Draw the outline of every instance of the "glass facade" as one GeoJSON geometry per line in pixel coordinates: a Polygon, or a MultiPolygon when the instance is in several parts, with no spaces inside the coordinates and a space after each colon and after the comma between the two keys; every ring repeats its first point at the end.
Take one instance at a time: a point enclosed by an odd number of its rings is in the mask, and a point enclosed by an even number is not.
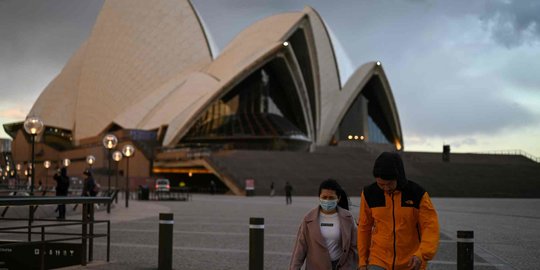
{"type": "Polygon", "coordinates": [[[374,76],[364,87],[351,105],[342,119],[335,137],[341,141],[355,139],[365,140],[363,136],[368,136],[366,142],[373,143],[392,144],[392,133],[385,115],[382,103],[385,99],[381,94],[383,88],[378,77],[374,76]]]}
{"type": "Polygon", "coordinates": [[[368,134],[369,142],[374,143],[383,143],[390,144],[392,143],[388,140],[379,127],[375,122],[371,116],[368,116],[368,134]]]}
{"type": "Polygon", "coordinates": [[[346,140],[350,139],[349,136],[356,136],[358,137],[366,135],[366,127],[364,127],[364,123],[363,119],[366,117],[367,111],[367,102],[366,98],[362,95],[358,95],[352,105],[351,105],[342,119],[338,129],[337,140],[346,140]]]}
{"type": "Polygon", "coordinates": [[[287,69],[283,60],[276,58],[263,67],[255,71],[240,83],[211,105],[207,109],[195,123],[180,143],[195,143],[222,144],[229,148],[267,149],[274,150],[294,150],[307,149],[311,142],[307,135],[307,129],[301,105],[292,78],[288,72],[283,72],[287,69]]]}

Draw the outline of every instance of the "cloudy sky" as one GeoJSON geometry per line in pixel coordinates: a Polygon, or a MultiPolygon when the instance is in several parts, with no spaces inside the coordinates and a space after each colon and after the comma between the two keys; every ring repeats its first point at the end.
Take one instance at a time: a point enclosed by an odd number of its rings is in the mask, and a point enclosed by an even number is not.
{"type": "MultiPolygon", "coordinates": [[[[219,48],[224,48],[233,37],[254,21],[279,12],[301,10],[305,4],[317,9],[343,49],[343,56],[339,63],[343,77],[365,62],[377,60],[382,62],[390,82],[399,111],[404,137],[405,149],[409,151],[442,151],[442,144],[450,144],[453,152],[478,152],[520,149],[540,158],[540,0],[455,0],[451,1],[439,0],[335,0],[192,0],[219,48]]],[[[56,76],[72,54],[89,35],[104,0],[0,0],[0,124],[23,120],[35,100],[48,83],[56,76]]],[[[0,137],[8,137],[1,129],[0,137]]]]}

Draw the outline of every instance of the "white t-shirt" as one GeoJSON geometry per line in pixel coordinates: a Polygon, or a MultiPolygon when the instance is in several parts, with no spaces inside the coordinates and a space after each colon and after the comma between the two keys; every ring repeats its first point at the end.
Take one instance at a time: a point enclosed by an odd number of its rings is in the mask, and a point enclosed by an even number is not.
{"type": "Polygon", "coordinates": [[[320,212],[319,221],[321,233],[325,241],[327,249],[328,249],[330,257],[332,261],[338,260],[342,256],[341,239],[340,226],[338,214],[337,212],[333,214],[328,215],[320,212]]]}

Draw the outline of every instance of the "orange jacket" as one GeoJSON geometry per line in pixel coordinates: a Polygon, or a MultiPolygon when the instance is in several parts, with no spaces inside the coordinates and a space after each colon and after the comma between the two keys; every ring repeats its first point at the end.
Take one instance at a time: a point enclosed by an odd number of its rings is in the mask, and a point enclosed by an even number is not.
{"type": "Polygon", "coordinates": [[[361,197],[361,205],[358,229],[358,243],[359,266],[371,264],[380,266],[390,270],[410,269],[407,265],[412,256],[416,256],[422,260],[421,269],[425,269],[427,265],[426,261],[432,259],[437,251],[439,240],[439,227],[437,214],[426,191],[417,184],[408,180],[405,185],[400,187],[390,194],[379,188],[376,183],[364,188],[361,197]]]}

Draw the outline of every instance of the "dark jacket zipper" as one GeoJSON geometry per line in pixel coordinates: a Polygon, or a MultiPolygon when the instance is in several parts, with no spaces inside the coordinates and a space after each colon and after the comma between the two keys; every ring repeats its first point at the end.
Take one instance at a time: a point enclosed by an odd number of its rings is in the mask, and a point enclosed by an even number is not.
{"type": "Polygon", "coordinates": [[[392,201],[392,208],[393,226],[393,255],[392,270],[394,270],[396,257],[396,240],[395,223],[395,215],[394,198],[394,194],[393,192],[391,197],[392,201]]]}

